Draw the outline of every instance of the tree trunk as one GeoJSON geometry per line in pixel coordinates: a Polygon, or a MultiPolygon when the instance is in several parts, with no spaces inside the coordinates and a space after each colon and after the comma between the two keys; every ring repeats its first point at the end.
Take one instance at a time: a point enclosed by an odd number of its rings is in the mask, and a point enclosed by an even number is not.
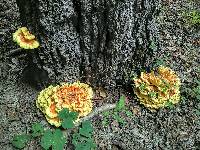
{"type": "Polygon", "coordinates": [[[22,25],[25,26],[35,34],[41,44],[40,47],[28,55],[30,61],[43,70],[47,71],[50,81],[57,82],[67,81],[72,82],[76,80],[87,82],[95,86],[114,87],[117,85],[123,85],[127,83],[132,72],[134,70],[138,67],[138,68],[150,65],[153,60],[153,51],[159,49],[159,45],[157,25],[155,22],[155,17],[158,13],[158,6],[160,2],[156,0],[126,0],[122,1],[116,0],[17,0],[17,4],[19,8],[22,25]]]}

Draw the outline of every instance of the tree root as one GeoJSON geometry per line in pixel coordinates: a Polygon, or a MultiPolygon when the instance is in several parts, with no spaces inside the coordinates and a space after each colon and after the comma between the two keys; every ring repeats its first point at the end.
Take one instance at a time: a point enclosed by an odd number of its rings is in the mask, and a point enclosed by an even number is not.
{"type": "Polygon", "coordinates": [[[104,111],[107,111],[115,108],[116,106],[116,104],[107,104],[105,105],[100,107],[95,109],[95,110],[88,115],[80,119],[79,120],[77,123],[75,123],[76,128],[78,126],[83,122],[90,119],[96,115],[104,111]]]}
{"type": "MultiPolygon", "coordinates": [[[[83,122],[90,119],[96,115],[103,112],[103,111],[107,111],[115,108],[116,106],[116,104],[106,104],[106,105],[99,107],[95,109],[93,110],[95,111],[93,111],[88,115],[82,118],[81,118],[76,122],[75,123],[75,127],[77,127],[83,122]]],[[[69,130],[64,130],[63,133],[65,137],[66,135],[66,137],[71,133],[72,129],[67,129],[69,130]]]]}

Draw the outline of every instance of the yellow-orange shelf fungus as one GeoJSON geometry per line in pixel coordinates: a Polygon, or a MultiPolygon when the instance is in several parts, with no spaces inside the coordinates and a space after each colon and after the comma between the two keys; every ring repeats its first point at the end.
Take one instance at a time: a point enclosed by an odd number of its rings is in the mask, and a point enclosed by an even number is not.
{"type": "Polygon", "coordinates": [[[79,117],[81,117],[85,116],[91,112],[92,110],[92,102],[91,100],[93,96],[93,92],[91,87],[89,87],[89,85],[82,83],[78,82],[74,82],[76,83],[70,84],[66,83],[61,85],[59,89],[58,89],[56,93],[59,100],[60,101],[62,101],[61,107],[63,108],[67,108],[71,111],[75,111],[79,113],[79,117]]]}
{"type": "Polygon", "coordinates": [[[17,43],[21,48],[28,49],[34,49],[39,47],[39,43],[36,39],[34,35],[30,33],[26,27],[22,27],[20,28],[14,33],[13,34],[13,41],[16,42],[17,42],[17,43]]]}
{"type": "Polygon", "coordinates": [[[58,114],[63,108],[67,108],[71,111],[78,112],[79,114],[77,121],[78,121],[80,116],[81,117],[88,115],[92,110],[92,101],[93,93],[92,88],[88,85],[83,83],[77,82],[76,82],[72,84],[68,83],[64,83],[59,86],[53,87],[54,86],[49,86],[49,87],[41,91],[36,102],[36,106],[43,112],[46,118],[49,123],[58,127],[61,125],[61,121],[58,118],[58,114]]]}
{"type": "Polygon", "coordinates": [[[49,123],[56,126],[60,126],[60,122],[57,118],[58,112],[56,112],[55,107],[54,98],[54,94],[56,90],[57,87],[55,87],[51,85],[47,88],[46,88],[40,92],[36,101],[36,105],[38,109],[39,108],[44,114],[46,118],[49,123]]]}
{"type": "Polygon", "coordinates": [[[135,87],[134,90],[135,93],[139,99],[140,103],[142,104],[146,107],[151,110],[158,109],[158,108],[165,107],[167,102],[172,102],[170,103],[175,104],[179,102],[180,98],[180,84],[181,86],[180,80],[173,70],[167,67],[161,66],[158,69],[158,75],[155,74],[155,72],[148,73],[142,72],[140,77],[138,78],[134,78],[135,87]]]}

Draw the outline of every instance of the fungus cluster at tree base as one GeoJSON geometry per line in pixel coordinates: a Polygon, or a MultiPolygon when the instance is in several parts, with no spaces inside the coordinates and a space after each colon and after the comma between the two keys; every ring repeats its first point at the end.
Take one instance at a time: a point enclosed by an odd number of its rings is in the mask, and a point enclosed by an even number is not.
{"type": "Polygon", "coordinates": [[[49,123],[58,127],[62,124],[58,117],[58,113],[64,108],[68,108],[70,110],[68,111],[78,112],[79,116],[78,117],[79,120],[79,117],[83,117],[89,114],[92,110],[92,102],[93,92],[91,87],[90,86],[84,83],[76,82],[72,84],[68,83],[64,83],[60,85],[54,86],[52,86],[52,85],[45,89],[41,91],[37,98],[36,105],[44,114],[46,118],[49,123]]]}
{"type": "Polygon", "coordinates": [[[144,105],[146,107],[151,110],[154,110],[159,108],[166,107],[166,104],[169,103],[175,104],[179,102],[180,98],[180,80],[173,70],[167,67],[161,66],[159,67],[158,67],[157,71],[151,71],[150,73],[142,72],[140,77],[137,77],[133,79],[134,83],[134,91],[135,93],[139,99],[140,103],[144,105]]]}

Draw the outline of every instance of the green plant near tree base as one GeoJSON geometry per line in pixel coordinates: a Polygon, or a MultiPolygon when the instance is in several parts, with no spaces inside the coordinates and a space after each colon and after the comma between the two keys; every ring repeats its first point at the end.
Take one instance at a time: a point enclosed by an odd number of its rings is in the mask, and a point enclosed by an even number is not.
{"type": "Polygon", "coordinates": [[[30,135],[22,134],[20,135],[15,135],[11,143],[12,143],[12,145],[16,148],[20,149],[24,148],[31,138],[31,136],[30,135]]]}
{"type": "Polygon", "coordinates": [[[183,12],[182,15],[186,24],[190,26],[190,25],[194,26],[192,25],[200,25],[200,12],[196,10],[192,10],[194,11],[187,12],[183,12]]]}
{"type": "Polygon", "coordinates": [[[45,150],[49,150],[47,149],[52,148],[54,150],[63,150],[66,140],[66,139],[63,135],[62,131],[59,129],[54,130],[56,131],[52,131],[49,129],[48,128],[42,136],[41,139],[41,145],[45,150]]]}
{"type": "Polygon", "coordinates": [[[58,116],[61,120],[62,121],[61,126],[65,129],[69,129],[74,127],[74,122],[78,117],[78,113],[76,112],[71,112],[67,109],[63,109],[63,110],[59,112],[58,116]]]}
{"type": "Polygon", "coordinates": [[[103,112],[104,120],[102,121],[102,125],[105,126],[109,124],[109,122],[108,122],[110,117],[114,118],[117,122],[123,125],[127,124],[126,123],[125,120],[121,117],[119,113],[122,112],[124,113],[129,117],[133,115],[131,111],[128,110],[128,108],[126,108],[125,103],[125,98],[126,98],[125,96],[121,96],[114,110],[110,111],[103,112]]]}
{"type": "Polygon", "coordinates": [[[83,121],[81,128],[79,128],[79,132],[78,133],[74,133],[73,136],[72,143],[75,147],[75,150],[91,150],[96,148],[96,145],[93,140],[92,135],[93,129],[90,122],[89,121],[85,121],[84,123],[83,121]]]}
{"type": "MultiPolygon", "coordinates": [[[[39,123],[35,123],[32,125],[31,132],[28,134],[15,135],[11,143],[15,148],[22,149],[26,146],[29,141],[35,138],[41,137],[41,139],[40,143],[42,148],[46,150],[50,149],[55,150],[63,150],[65,144],[67,140],[67,138],[63,135],[62,130],[58,128],[54,130],[53,131],[49,129],[45,130],[43,126],[39,123]]],[[[90,150],[95,149],[96,146],[92,138],[92,135],[93,129],[90,121],[86,121],[82,123],[82,127],[79,129],[79,133],[75,133],[74,135],[78,135],[73,137],[72,143],[75,146],[76,150],[90,150]],[[78,143],[78,147],[77,145],[77,141],[83,141],[78,143]]],[[[67,109],[66,108],[59,112],[58,116],[62,121],[61,126],[65,129],[75,128],[74,127],[74,122],[77,118],[79,113],[75,112],[71,112],[67,109]]]]}

